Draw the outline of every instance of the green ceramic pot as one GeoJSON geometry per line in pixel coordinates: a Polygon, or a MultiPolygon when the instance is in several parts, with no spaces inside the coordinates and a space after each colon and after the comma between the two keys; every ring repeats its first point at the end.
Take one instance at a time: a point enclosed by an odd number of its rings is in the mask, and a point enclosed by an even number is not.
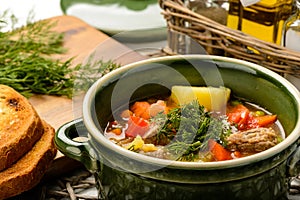
{"type": "Polygon", "coordinates": [[[110,189],[105,195],[114,199],[121,199],[129,196],[135,199],[164,199],[168,197],[172,199],[188,199],[192,198],[205,199],[281,199],[286,196],[287,186],[287,177],[299,172],[296,166],[299,159],[299,149],[300,124],[299,119],[300,103],[300,95],[297,89],[279,75],[258,65],[243,61],[224,57],[204,55],[187,55],[183,56],[174,56],[150,59],[124,66],[104,76],[92,85],[84,98],[83,109],[83,118],[75,120],[62,126],[57,132],[55,140],[57,147],[66,155],[82,162],[87,168],[95,173],[99,184],[104,182],[110,189]],[[283,142],[263,152],[239,159],[207,163],[171,161],[145,156],[125,149],[112,143],[103,136],[103,131],[116,110],[128,108],[129,102],[156,95],[170,95],[170,89],[173,85],[214,86],[224,86],[229,87],[234,95],[259,105],[276,114],[283,126],[286,136],[283,142]],[[87,135],[89,139],[85,142],[75,142],[72,138],[87,135]]]}

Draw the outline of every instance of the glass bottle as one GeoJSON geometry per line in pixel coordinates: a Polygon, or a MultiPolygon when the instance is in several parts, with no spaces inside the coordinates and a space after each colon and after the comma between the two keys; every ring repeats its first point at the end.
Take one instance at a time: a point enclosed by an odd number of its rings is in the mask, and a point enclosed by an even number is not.
{"type": "MultiPolygon", "coordinates": [[[[282,35],[282,46],[286,47],[292,50],[300,52],[300,0],[296,0],[295,3],[296,10],[295,10],[294,14],[289,17],[286,21],[283,28],[282,35]]],[[[298,89],[299,91],[300,89],[300,78],[289,74],[285,74],[285,78],[295,85],[298,89]]]]}
{"type": "MultiPolygon", "coordinates": [[[[208,48],[204,49],[199,43],[192,38],[186,34],[174,31],[169,28],[167,37],[168,47],[170,52],[176,54],[210,54],[221,55],[224,53],[212,48],[208,48]]],[[[228,0],[183,0],[185,6],[194,12],[195,12],[213,20],[221,24],[226,25],[227,16],[228,10],[228,0]]],[[[182,26],[188,28],[191,26],[188,22],[182,21],[184,22],[179,22],[178,26],[182,26]]],[[[196,31],[201,31],[200,29],[196,31]]]]}
{"type": "Polygon", "coordinates": [[[233,29],[240,30],[247,34],[254,36],[259,39],[269,42],[280,44],[281,42],[281,33],[284,22],[287,18],[291,15],[292,11],[293,0],[261,0],[255,4],[244,7],[241,2],[241,0],[229,0],[229,9],[227,21],[227,26],[233,29]]]}
{"type": "Polygon", "coordinates": [[[226,25],[227,24],[228,4],[228,0],[188,0],[187,3],[187,7],[191,9],[193,11],[200,14],[217,22],[221,24],[226,25]]]}
{"type": "Polygon", "coordinates": [[[300,52],[300,0],[296,0],[295,2],[296,8],[295,12],[287,19],[284,25],[282,33],[282,46],[284,46],[290,49],[300,52]]]}

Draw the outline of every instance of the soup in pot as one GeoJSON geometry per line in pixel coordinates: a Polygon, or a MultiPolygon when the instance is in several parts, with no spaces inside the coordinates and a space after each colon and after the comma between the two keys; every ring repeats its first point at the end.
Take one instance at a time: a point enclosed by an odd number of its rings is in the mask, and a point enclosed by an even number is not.
{"type": "Polygon", "coordinates": [[[118,113],[118,118],[109,122],[104,133],[105,137],[124,148],[138,153],[163,159],[167,159],[180,161],[203,162],[210,162],[236,159],[258,153],[266,150],[280,143],[284,138],[284,131],[276,115],[269,112],[258,105],[233,97],[229,88],[222,87],[218,88],[208,87],[173,86],[170,97],[154,97],[139,101],[133,102],[127,110],[123,110],[118,113]]]}

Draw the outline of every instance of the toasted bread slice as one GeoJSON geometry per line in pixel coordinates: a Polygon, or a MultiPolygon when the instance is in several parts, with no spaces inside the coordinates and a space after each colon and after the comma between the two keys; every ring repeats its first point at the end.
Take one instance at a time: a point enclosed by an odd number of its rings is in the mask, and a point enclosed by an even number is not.
{"type": "Polygon", "coordinates": [[[40,140],[39,139],[32,149],[19,160],[9,168],[0,172],[0,199],[3,199],[15,196],[32,188],[38,184],[41,180],[46,171],[55,157],[57,151],[53,141],[54,141],[55,130],[48,124],[43,121],[43,125],[44,133],[40,140]]]}
{"type": "Polygon", "coordinates": [[[36,142],[41,136],[43,134],[42,123],[37,113],[33,107],[26,98],[16,91],[10,87],[4,85],[0,85],[0,171],[9,167],[31,149],[36,142]]]}

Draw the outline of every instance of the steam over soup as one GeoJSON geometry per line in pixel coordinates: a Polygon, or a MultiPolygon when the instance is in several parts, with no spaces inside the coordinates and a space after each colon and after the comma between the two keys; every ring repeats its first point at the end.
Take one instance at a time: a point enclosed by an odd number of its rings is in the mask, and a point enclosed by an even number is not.
{"type": "Polygon", "coordinates": [[[222,87],[218,88],[204,87],[173,86],[170,97],[164,98],[150,98],[143,101],[137,101],[130,105],[129,110],[125,110],[119,113],[120,119],[109,122],[104,133],[106,137],[115,143],[131,151],[159,158],[183,161],[206,162],[219,161],[235,159],[254,154],[268,149],[279,143],[284,137],[283,130],[277,118],[276,114],[272,114],[256,105],[238,99],[230,98],[230,89],[222,87]]]}

